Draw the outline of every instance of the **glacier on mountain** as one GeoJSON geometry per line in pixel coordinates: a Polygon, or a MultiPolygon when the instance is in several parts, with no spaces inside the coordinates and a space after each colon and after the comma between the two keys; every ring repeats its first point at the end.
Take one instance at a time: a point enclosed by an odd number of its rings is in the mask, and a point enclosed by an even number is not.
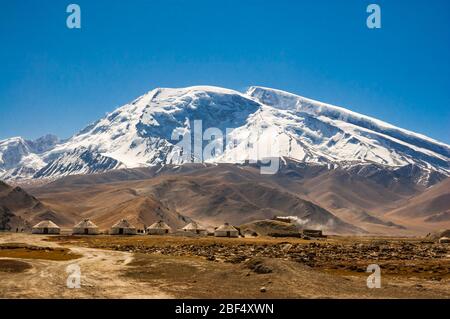
{"type": "Polygon", "coordinates": [[[130,168],[169,164],[181,164],[199,159],[193,149],[182,149],[174,136],[183,136],[203,147],[209,142],[201,138],[204,131],[210,128],[216,128],[225,135],[223,151],[210,154],[203,161],[214,163],[241,163],[248,160],[259,160],[263,157],[286,157],[302,162],[350,167],[363,164],[375,164],[395,169],[411,165],[417,166],[426,173],[437,172],[449,176],[450,147],[446,144],[349,110],[278,90],[260,87],[251,87],[246,93],[210,86],[198,86],[178,89],[158,88],[119,108],[85,128],[67,140],[61,141],[51,135],[31,142],[18,137],[0,141],[0,179],[16,179],[57,177],[75,174],[90,174],[121,168],[130,168]],[[202,129],[199,139],[194,130],[197,120],[201,120],[202,129]],[[268,150],[256,154],[253,149],[268,150]]]}

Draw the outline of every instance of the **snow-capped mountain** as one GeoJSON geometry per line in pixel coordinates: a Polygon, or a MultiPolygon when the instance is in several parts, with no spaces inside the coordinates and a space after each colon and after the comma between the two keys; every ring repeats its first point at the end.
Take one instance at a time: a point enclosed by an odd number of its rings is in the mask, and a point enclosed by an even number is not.
{"type": "Polygon", "coordinates": [[[287,149],[281,154],[304,161],[325,161],[341,163],[346,162],[375,163],[395,167],[413,164],[426,168],[448,173],[449,169],[450,147],[425,136],[401,129],[384,122],[335,106],[323,103],[278,90],[257,87],[253,87],[246,93],[268,107],[262,107],[261,117],[265,119],[271,118],[271,122],[283,130],[281,134],[289,141],[289,145],[282,145],[287,149]]]}
{"type": "Polygon", "coordinates": [[[47,135],[33,141],[31,140],[26,140],[20,137],[15,137],[0,141],[0,178],[5,179],[15,179],[32,176],[46,164],[41,157],[42,154],[52,149],[59,141],[57,137],[53,135],[47,135]]]}
{"type": "Polygon", "coordinates": [[[0,178],[5,179],[56,177],[74,174],[89,174],[120,168],[144,167],[160,164],[180,164],[193,161],[240,163],[246,160],[254,160],[266,157],[287,157],[299,161],[351,167],[357,164],[377,164],[394,169],[413,165],[421,169],[425,175],[437,172],[448,176],[450,171],[450,147],[425,136],[401,129],[381,121],[338,107],[315,101],[282,91],[259,87],[252,87],[245,93],[216,87],[198,86],[178,89],[155,89],[116,110],[90,125],[69,139],[61,142],[49,137],[32,142],[17,138],[0,141],[0,178]],[[223,145],[203,157],[199,150],[211,143],[202,140],[201,133],[213,137],[224,135],[223,145]],[[194,143],[181,144],[176,138],[183,136],[194,143]]]}

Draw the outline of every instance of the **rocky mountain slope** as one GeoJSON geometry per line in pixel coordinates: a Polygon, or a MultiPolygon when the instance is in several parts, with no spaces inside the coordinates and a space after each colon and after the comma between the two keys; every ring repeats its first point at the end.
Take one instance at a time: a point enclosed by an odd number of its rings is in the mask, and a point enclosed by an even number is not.
{"type": "Polygon", "coordinates": [[[60,223],[67,222],[67,217],[62,214],[58,214],[50,209],[39,200],[20,187],[12,187],[0,181],[0,230],[15,230],[16,228],[28,230],[36,223],[42,220],[50,219],[60,223]]]}
{"type": "MultiPolygon", "coordinates": [[[[227,221],[238,225],[260,219],[269,219],[277,215],[298,217],[302,227],[322,228],[329,233],[366,233],[392,235],[408,235],[425,234],[438,228],[450,228],[449,222],[426,223],[415,218],[397,216],[388,214],[428,190],[426,186],[416,184],[414,179],[394,178],[391,171],[384,175],[374,168],[368,171],[356,168],[352,171],[342,168],[329,169],[327,165],[301,163],[287,160],[276,175],[261,175],[257,164],[244,165],[232,164],[201,164],[169,165],[144,168],[115,170],[95,175],[77,175],[64,177],[46,185],[32,187],[30,191],[56,209],[63,211],[74,209],[81,211],[91,210],[93,218],[104,209],[114,211],[113,207],[121,207],[122,203],[139,203],[147,197],[158,199],[162,205],[173,211],[208,225],[215,226],[227,221]]],[[[449,180],[445,180],[429,189],[440,187],[449,180]]],[[[450,201],[445,206],[450,210],[450,201]]]]}
{"type": "Polygon", "coordinates": [[[422,220],[427,223],[434,223],[445,222],[450,225],[450,179],[443,180],[444,181],[429,188],[425,191],[417,196],[408,199],[398,208],[388,212],[386,216],[395,216],[399,219],[415,219],[422,220]]]}

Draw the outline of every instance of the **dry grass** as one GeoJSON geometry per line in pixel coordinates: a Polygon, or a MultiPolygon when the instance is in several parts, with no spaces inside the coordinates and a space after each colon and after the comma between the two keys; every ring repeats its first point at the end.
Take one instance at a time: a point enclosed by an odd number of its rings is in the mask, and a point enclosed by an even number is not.
{"type": "Polygon", "coordinates": [[[0,244],[0,257],[16,258],[21,259],[40,259],[58,261],[64,261],[81,258],[81,256],[77,254],[71,253],[69,249],[61,248],[56,248],[33,246],[24,244],[16,243],[9,244],[0,244]]]}
{"type": "Polygon", "coordinates": [[[84,244],[93,247],[98,247],[102,245],[114,246],[115,245],[131,245],[136,246],[143,245],[147,246],[164,247],[181,244],[186,245],[206,246],[214,244],[219,244],[232,246],[239,245],[274,245],[282,243],[301,244],[308,244],[313,242],[341,243],[363,243],[386,242],[408,242],[415,243],[424,241],[424,238],[401,237],[374,237],[364,236],[360,237],[344,236],[330,236],[326,239],[317,239],[305,240],[300,238],[290,237],[275,237],[263,236],[252,238],[222,238],[209,236],[205,237],[160,236],[154,235],[120,236],[110,236],[106,235],[88,236],[75,236],[68,235],[64,236],[52,236],[45,240],[57,242],[64,244],[84,244]]]}
{"type": "Polygon", "coordinates": [[[0,259],[0,272],[15,273],[20,273],[32,268],[33,267],[29,264],[25,262],[16,260],[6,259],[4,260],[0,259]]]}
{"type": "Polygon", "coordinates": [[[184,245],[207,246],[214,244],[219,244],[228,246],[243,245],[272,245],[282,243],[302,243],[307,244],[313,241],[304,240],[297,238],[276,238],[268,237],[246,238],[229,238],[207,237],[192,237],[170,236],[152,236],[148,235],[144,236],[140,235],[136,236],[106,236],[101,235],[97,236],[53,236],[48,238],[49,241],[54,241],[67,245],[71,244],[82,245],[86,245],[90,247],[98,248],[102,247],[106,248],[107,246],[112,247],[119,245],[127,245],[138,246],[142,245],[148,247],[167,247],[180,244],[184,245]]]}

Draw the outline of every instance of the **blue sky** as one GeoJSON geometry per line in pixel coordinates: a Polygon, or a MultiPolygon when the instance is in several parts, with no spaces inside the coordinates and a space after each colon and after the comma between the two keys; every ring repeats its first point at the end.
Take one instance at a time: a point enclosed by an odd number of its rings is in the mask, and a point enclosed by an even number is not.
{"type": "Polygon", "coordinates": [[[296,1],[244,0],[234,1],[194,0],[186,1],[164,0],[70,0],[3,0],[0,4],[0,139],[15,136],[35,138],[47,133],[68,137],[113,109],[156,87],[177,87],[207,84],[242,90],[252,85],[274,87],[347,108],[429,136],[450,144],[450,0],[391,0],[387,1],[335,0],[296,1]],[[379,3],[382,10],[382,30],[369,30],[366,26],[366,8],[369,3],[379,3]],[[82,12],[82,30],[69,30],[66,26],[66,6],[71,3],[80,4],[82,12]]]}

